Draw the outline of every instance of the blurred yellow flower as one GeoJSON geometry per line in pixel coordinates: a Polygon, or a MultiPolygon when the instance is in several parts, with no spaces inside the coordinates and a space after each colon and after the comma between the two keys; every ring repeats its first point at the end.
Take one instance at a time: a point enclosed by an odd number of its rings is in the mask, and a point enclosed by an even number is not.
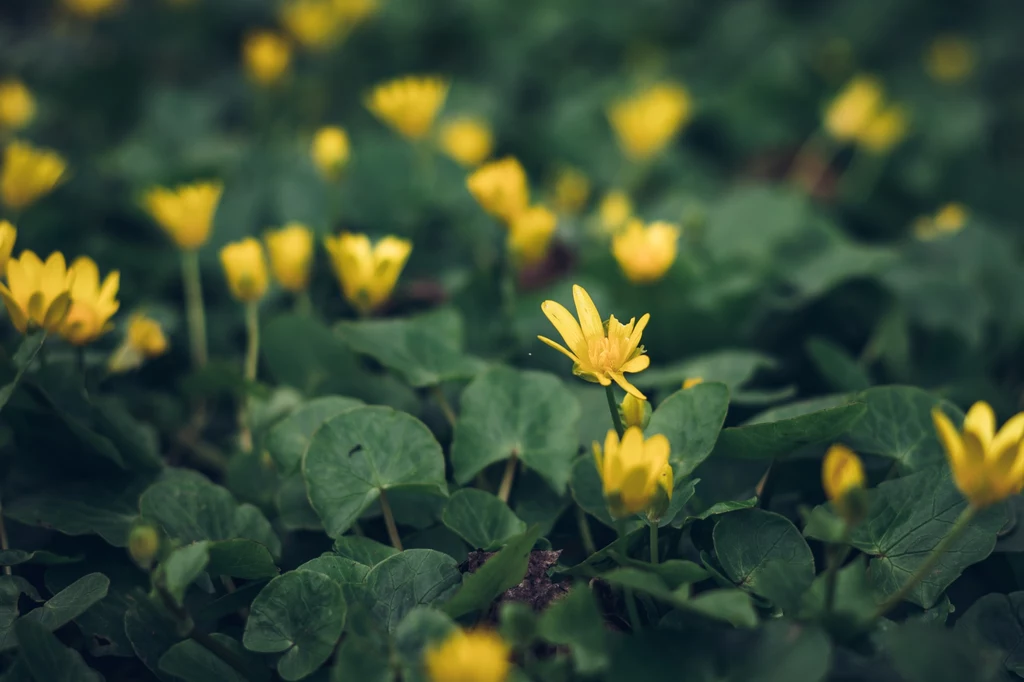
{"type": "Polygon", "coordinates": [[[934,216],[921,216],[916,219],[913,226],[915,236],[920,240],[929,241],[944,236],[948,236],[956,233],[963,229],[968,219],[969,215],[967,208],[962,204],[953,202],[946,204],[940,208],[934,216]]]}
{"type": "Polygon", "coordinates": [[[509,224],[508,246],[518,263],[522,265],[531,265],[541,260],[547,255],[550,243],[557,225],[557,217],[552,211],[541,205],[537,205],[526,209],[518,213],[509,224]]]}
{"type": "Polygon", "coordinates": [[[467,630],[456,628],[440,643],[427,648],[424,655],[424,663],[429,682],[504,682],[508,677],[510,669],[510,648],[498,634],[490,630],[481,629],[467,630]]]}
{"type": "Polygon", "coordinates": [[[101,283],[97,264],[88,256],[81,256],[70,265],[75,277],[70,287],[71,305],[61,330],[61,335],[69,342],[75,345],[83,345],[91,343],[114,327],[110,321],[121,305],[116,299],[119,290],[120,276],[118,270],[111,271],[101,283]]]}
{"type": "Polygon", "coordinates": [[[56,151],[36,148],[26,142],[12,141],[5,147],[3,168],[0,172],[0,196],[7,207],[15,211],[26,208],[53,190],[64,175],[66,168],[66,161],[56,151]]]}
{"type": "Polygon", "coordinates": [[[246,36],[243,45],[243,58],[246,72],[249,79],[258,84],[265,86],[270,85],[280,80],[287,70],[291,60],[291,48],[288,42],[279,34],[271,31],[254,31],[246,36]]]}
{"type": "Polygon", "coordinates": [[[318,129],[313,138],[310,151],[312,160],[322,175],[328,179],[336,179],[347,164],[350,157],[350,144],[348,136],[345,130],[336,126],[326,126],[318,129]]]}
{"type": "Polygon", "coordinates": [[[670,500],[672,492],[672,475],[669,461],[670,447],[668,439],[662,434],[655,435],[645,441],[642,430],[634,425],[625,430],[621,441],[614,430],[608,430],[603,448],[596,442],[592,443],[596,466],[602,481],[603,493],[611,515],[616,518],[623,518],[646,510],[658,503],[658,496],[670,500]]]}
{"type": "Polygon", "coordinates": [[[0,129],[18,130],[28,125],[34,117],[36,109],[35,100],[31,92],[20,80],[5,80],[0,83],[0,129]]]}
{"type": "Polygon", "coordinates": [[[83,18],[92,19],[113,11],[121,4],[121,0],[63,0],[64,6],[75,14],[83,18]]]}
{"type": "Polygon", "coordinates": [[[312,261],[314,241],[312,231],[302,223],[292,222],[277,231],[267,231],[264,238],[269,256],[271,270],[275,278],[284,289],[293,292],[303,291],[308,286],[312,261]]]}
{"type": "Polygon", "coordinates": [[[74,280],[74,271],[67,268],[64,256],[59,252],[53,252],[44,263],[33,251],[23,251],[19,258],[12,258],[7,265],[7,287],[0,283],[0,293],[13,325],[23,334],[40,328],[52,333],[59,331],[69,310],[71,297],[70,290],[74,280]]]}
{"type": "Polygon", "coordinates": [[[366,100],[366,106],[371,113],[405,137],[411,140],[420,140],[428,134],[447,96],[450,82],[439,77],[404,76],[378,85],[371,91],[366,100]]]}
{"type": "Polygon", "coordinates": [[[624,377],[624,373],[634,373],[644,371],[651,362],[639,342],[651,316],[645,313],[638,322],[634,317],[625,326],[612,315],[605,324],[588,293],[578,285],[573,285],[573,295],[579,321],[562,305],[552,300],[544,301],[541,306],[542,311],[560,334],[569,349],[543,336],[538,336],[539,340],[569,357],[574,362],[573,373],[586,380],[609,386],[613,381],[629,393],[640,399],[647,398],[624,377]]]}
{"type": "Polygon", "coordinates": [[[875,78],[864,75],[858,75],[849,81],[827,107],[824,118],[824,127],[833,138],[840,141],[854,141],[878,114],[883,105],[884,93],[880,82],[875,78]]]}
{"type": "Polygon", "coordinates": [[[412,242],[389,235],[372,246],[368,235],[344,233],[336,237],[328,237],[323,241],[330,256],[332,267],[346,299],[362,314],[367,314],[377,309],[389,299],[412,249],[412,242]]]}
{"type": "Polygon", "coordinates": [[[621,190],[611,190],[603,198],[599,207],[599,214],[602,229],[607,233],[611,234],[623,227],[632,215],[633,207],[629,196],[621,190]]]}
{"type": "Polygon", "coordinates": [[[449,156],[460,164],[466,167],[475,167],[484,161],[490,156],[493,146],[493,135],[487,123],[481,119],[466,117],[460,117],[445,122],[440,129],[440,144],[443,151],[449,156]]]}
{"type": "Polygon", "coordinates": [[[865,476],[861,459],[845,445],[837,444],[830,447],[823,461],[822,472],[822,485],[827,497],[832,503],[838,515],[851,525],[858,523],[862,518],[864,510],[863,501],[857,498],[857,492],[865,488],[865,476]]]}
{"type": "Polygon", "coordinates": [[[188,250],[196,249],[206,243],[209,237],[214,217],[223,189],[221,182],[199,182],[191,184],[180,185],[173,189],[158,187],[151,189],[145,196],[145,206],[152,217],[180,248],[188,250]]]}
{"type": "Polygon", "coordinates": [[[676,83],[659,83],[629,98],[615,103],[609,109],[608,116],[622,150],[629,158],[639,161],[647,160],[662,150],[687,123],[691,112],[691,103],[689,95],[685,88],[676,83]]]}
{"type": "Polygon", "coordinates": [[[331,0],[287,0],[279,10],[280,21],[287,31],[300,45],[313,50],[327,49],[339,39],[342,27],[341,18],[331,0]]]}
{"type": "Polygon", "coordinates": [[[375,14],[379,9],[379,4],[377,0],[333,0],[332,3],[336,13],[344,24],[349,27],[353,27],[363,22],[375,14]]]}
{"type": "Polygon", "coordinates": [[[240,241],[230,243],[222,248],[219,255],[231,293],[237,300],[247,303],[261,299],[267,291],[269,281],[266,261],[261,243],[256,238],[248,237],[240,241]]]}
{"type": "Polygon", "coordinates": [[[569,214],[575,214],[582,210],[586,204],[590,193],[590,182],[586,175],[580,170],[567,167],[560,170],[555,178],[554,189],[554,204],[558,211],[569,214]]]}
{"type": "Polygon", "coordinates": [[[642,430],[647,427],[652,411],[649,401],[644,399],[640,399],[629,393],[627,393],[619,406],[619,412],[623,425],[627,428],[635,426],[642,430]]]}
{"type": "Polygon", "coordinates": [[[129,321],[125,337],[123,341],[111,355],[108,361],[108,368],[113,373],[122,373],[139,367],[144,359],[157,357],[165,353],[168,348],[168,341],[159,323],[155,320],[137,312],[132,315],[129,321]]]}
{"type": "Polygon", "coordinates": [[[939,438],[946,452],[956,486],[974,508],[983,508],[1021,492],[1024,482],[1024,414],[1019,413],[1006,422],[997,432],[994,412],[988,403],[979,401],[970,408],[964,421],[962,431],[958,431],[950,419],[937,407],[933,409],[932,415],[939,438]]]}
{"type": "Polygon", "coordinates": [[[975,52],[971,43],[963,37],[954,35],[944,35],[934,39],[928,47],[925,53],[925,68],[930,77],[937,81],[945,83],[956,83],[964,81],[973,73],[976,62],[975,52]]]}
{"type": "Polygon", "coordinates": [[[485,164],[472,173],[467,179],[467,187],[472,195],[485,211],[506,221],[510,221],[520,212],[526,209],[529,201],[529,190],[525,171],[519,161],[513,157],[505,158],[485,164]]]}
{"type": "Polygon", "coordinates": [[[0,275],[5,274],[8,262],[9,262],[17,236],[17,230],[11,222],[4,220],[0,220],[0,275]]]}
{"type": "Polygon", "coordinates": [[[683,390],[702,384],[704,381],[702,377],[691,377],[685,379],[682,386],[683,390]]]}
{"type": "Polygon", "coordinates": [[[661,279],[671,267],[677,256],[677,245],[681,230],[676,226],[666,222],[658,221],[646,226],[638,219],[631,219],[625,228],[614,235],[612,239],[612,252],[622,271],[632,283],[649,283],[661,279]]]}
{"type": "Polygon", "coordinates": [[[858,134],[856,138],[860,145],[873,154],[885,154],[902,141],[906,135],[908,124],[908,119],[906,111],[902,106],[894,105],[886,108],[879,112],[858,134]]]}

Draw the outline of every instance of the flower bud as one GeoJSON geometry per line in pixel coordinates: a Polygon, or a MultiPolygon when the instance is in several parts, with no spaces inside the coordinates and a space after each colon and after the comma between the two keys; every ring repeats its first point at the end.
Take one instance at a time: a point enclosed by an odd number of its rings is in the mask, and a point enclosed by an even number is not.
{"type": "Polygon", "coordinates": [[[619,407],[619,411],[620,417],[625,428],[636,426],[642,430],[646,428],[649,422],[652,412],[652,408],[647,400],[637,398],[628,392],[619,407]]]}
{"type": "Polygon", "coordinates": [[[262,246],[259,241],[251,237],[227,245],[221,250],[220,257],[232,295],[239,301],[248,302],[259,300],[266,292],[268,285],[268,274],[262,246]]]}
{"type": "Polygon", "coordinates": [[[692,377],[685,379],[682,388],[684,389],[688,389],[703,383],[703,378],[699,377],[692,377]]]}
{"type": "Polygon", "coordinates": [[[850,527],[862,521],[866,512],[866,501],[864,493],[865,479],[862,463],[855,453],[846,446],[837,444],[832,446],[828,451],[823,462],[822,475],[823,487],[829,500],[833,503],[837,513],[850,527]]]}
{"type": "Polygon", "coordinates": [[[136,563],[145,570],[149,570],[157,555],[160,545],[160,534],[152,525],[144,524],[135,526],[130,533],[128,543],[129,554],[136,563]]]}

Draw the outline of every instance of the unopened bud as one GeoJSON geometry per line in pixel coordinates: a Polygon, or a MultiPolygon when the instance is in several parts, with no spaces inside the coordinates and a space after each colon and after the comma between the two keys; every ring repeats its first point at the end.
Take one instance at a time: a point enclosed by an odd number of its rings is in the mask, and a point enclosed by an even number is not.
{"type": "Polygon", "coordinates": [[[650,404],[647,400],[637,398],[628,392],[619,407],[620,417],[623,423],[624,428],[636,426],[642,430],[646,428],[649,422],[652,411],[650,404]]]}
{"type": "Polygon", "coordinates": [[[131,531],[128,542],[128,550],[133,560],[141,567],[147,570],[152,566],[160,547],[160,536],[158,530],[147,524],[135,526],[131,531]]]}

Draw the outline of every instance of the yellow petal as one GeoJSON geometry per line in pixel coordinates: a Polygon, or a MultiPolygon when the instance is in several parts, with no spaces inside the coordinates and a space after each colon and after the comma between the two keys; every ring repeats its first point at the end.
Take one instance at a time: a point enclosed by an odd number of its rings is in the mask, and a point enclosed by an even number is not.
{"type": "Polygon", "coordinates": [[[542,311],[559,333],[568,346],[577,357],[585,357],[587,353],[587,346],[580,325],[570,312],[563,305],[551,300],[542,303],[541,307],[542,311]]]}
{"type": "Polygon", "coordinates": [[[995,456],[997,456],[1010,447],[1014,447],[1024,439],[1024,412],[1016,415],[1007,421],[994,437],[990,447],[995,456]]]}
{"type": "Polygon", "coordinates": [[[937,407],[932,410],[932,417],[939,438],[946,452],[951,467],[955,473],[963,465],[964,457],[962,440],[960,434],[949,418],[937,407]]]}
{"type": "Polygon", "coordinates": [[[995,429],[995,414],[988,402],[978,401],[968,411],[964,423],[963,429],[965,434],[970,433],[974,434],[983,447],[987,449],[993,438],[995,429]]]}
{"type": "Polygon", "coordinates": [[[603,322],[597,309],[588,293],[580,285],[573,285],[573,296],[582,333],[588,344],[605,337],[603,322]]]}
{"type": "Polygon", "coordinates": [[[639,399],[646,400],[646,396],[627,380],[625,378],[621,373],[610,373],[610,377],[617,384],[626,391],[639,399]]]}
{"type": "Polygon", "coordinates": [[[0,295],[7,310],[12,323],[20,333],[25,333],[27,328],[27,319],[26,315],[12,295],[9,289],[0,283],[0,295]]]}
{"type": "Polygon", "coordinates": [[[644,370],[648,368],[650,364],[650,358],[646,355],[639,355],[626,362],[621,368],[622,372],[636,373],[644,370]]]}
{"type": "Polygon", "coordinates": [[[642,334],[650,319],[650,314],[648,313],[642,316],[636,324],[630,335],[628,348],[631,350],[636,348],[639,344],[642,334]]]}
{"type": "Polygon", "coordinates": [[[58,296],[49,306],[42,321],[42,325],[47,331],[52,332],[57,331],[67,315],[70,307],[71,301],[70,295],[67,291],[58,296]]]}
{"type": "Polygon", "coordinates": [[[578,363],[579,359],[571,352],[561,345],[543,336],[538,336],[538,339],[553,348],[561,352],[574,361],[574,363],[578,363]]]}

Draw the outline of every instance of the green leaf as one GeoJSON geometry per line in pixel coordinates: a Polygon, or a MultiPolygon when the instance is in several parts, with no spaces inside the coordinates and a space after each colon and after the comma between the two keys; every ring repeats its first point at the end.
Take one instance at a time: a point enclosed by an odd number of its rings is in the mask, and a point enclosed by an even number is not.
{"type": "Polygon", "coordinates": [[[786,188],[762,186],[747,186],[734,189],[717,202],[707,217],[704,238],[704,243],[713,259],[725,263],[740,261],[765,268],[770,266],[783,246],[796,240],[804,233],[812,217],[806,198],[786,188]]]}
{"type": "Polygon", "coordinates": [[[125,633],[137,657],[158,677],[164,680],[171,680],[170,676],[162,672],[159,667],[159,661],[163,654],[183,638],[183,633],[179,633],[177,624],[161,605],[157,605],[144,591],[138,590],[129,595],[130,607],[124,617],[124,627],[125,633]]]}
{"type": "Polygon", "coordinates": [[[28,525],[55,529],[67,535],[82,535],[99,534],[106,542],[118,547],[127,547],[128,534],[138,515],[138,496],[140,491],[132,487],[121,490],[107,489],[95,483],[84,483],[49,487],[46,492],[4,500],[3,515],[28,525]]]}
{"type": "Polygon", "coordinates": [[[357,635],[350,632],[338,647],[331,675],[331,682],[347,682],[352,679],[361,682],[390,682],[395,679],[396,674],[392,667],[387,648],[378,640],[357,635]]]}
{"type": "Polygon", "coordinates": [[[843,348],[825,339],[816,337],[808,340],[806,348],[818,371],[832,390],[840,392],[860,391],[870,387],[871,381],[865,370],[860,367],[854,359],[849,356],[843,348]]]}
{"type": "Polygon", "coordinates": [[[946,461],[944,451],[938,440],[931,414],[932,409],[938,405],[958,425],[962,422],[964,415],[957,407],[921,389],[907,386],[880,386],[863,391],[856,396],[856,400],[868,406],[864,417],[855,424],[844,438],[857,453],[880,455],[896,460],[902,472],[911,472],[946,461]]]}
{"type": "Polygon", "coordinates": [[[36,681],[57,682],[103,682],[104,677],[87,666],[79,653],[65,646],[41,624],[21,618],[15,627],[22,657],[36,681]]]}
{"type": "Polygon", "coordinates": [[[255,541],[243,538],[228,540],[209,542],[209,561],[208,572],[212,575],[221,575],[251,580],[275,577],[279,572],[267,547],[255,541]]]}
{"type": "Polygon", "coordinates": [[[272,376],[280,383],[291,386],[308,395],[312,395],[327,390],[344,388],[343,378],[356,373],[358,369],[358,361],[351,351],[321,322],[307,315],[287,314],[273,317],[261,330],[261,346],[263,359],[272,376]]]}
{"type": "MultiPolygon", "coordinates": [[[[937,545],[966,506],[966,502],[951,480],[948,467],[938,466],[894,480],[886,481],[867,491],[869,506],[868,517],[852,532],[851,545],[872,556],[867,572],[875,588],[885,597],[895,593],[937,545]]],[[[911,591],[908,600],[925,608],[933,606],[942,593],[967,567],[988,557],[995,545],[997,534],[1005,523],[1005,506],[996,505],[983,511],[943,555],[928,576],[911,591]]]]}
{"type": "Polygon", "coordinates": [[[758,616],[749,594],[743,590],[730,588],[706,590],[687,601],[685,610],[712,619],[728,623],[736,627],[747,628],[755,628],[758,624],[758,616]]]}
{"type": "Polygon", "coordinates": [[[690,358],[682,362],[664,366],[657,366],[636,375],[632,382],[640,388],[669,388],[678,389],[686,379],[700,378],[707,382],[719,382],[725,384],[731,392],[735,393],[761,369],[772,369],[778,364],[770,357],[754,351],[738,350],[723,350],[705,355],[690,358]]]}
{"type": "Polygon", "coordinates": [[[275,501],[275,505],[279,512],[278,521],[286,531],[300,530],[323,531],[323,524],[310,504],[301,470],[283,477],[280,482],[275,501]]]}
{"type": "Polygon", "coordinates": [[[30,621],[39,625],[50,631],[56,630],[82,614],[106,596],[110,585],[109,579],[101,573],[92,573],[84,576],[56,594],[40,607],[23,616],[19,621],[30,621]]]}
{"type": "MultiPolygon", "coordinates": [[[[219,657],[195,641],[190,639],[174,644],[159,660],[160,670],[185,682],[257,682],[247,678],[219,657]]],[[[250,656],[235,639],[220,633],[214,633],[210,636],[243,660],[250,656]]],[[[267,669],[251,663],[250,668],[262,672],[267,669]]],[[[270,675],[261,675],[262,680],[268,679],[270,675]]]]}
{"type": "Polygon", "coordinates": [[[491,551],[500,546],[511,537],[523,533],[526,529],[526,524],[518,518],[506,504],[490,493],[474,488],[464,488],[451,495],[443,514],[443,523],[465,540],[471,547],[491,551]]]}
{"type": "Polygon", "coordinates": [[[578,584],[564,597],[554,602],[541,616],[538,625],[538,635],[552,644],[569,647],[572,654],[574,667],[582,675],[592,675],[605,669],[609,664],[608,631],[595,599],[586,583],[578,584]]]}
{"type": "Polygon", "coordinates": [[[437,385],[445,381],[471,378],[484,367],[482,362],[465,354],[462,350],[462,319],[455,310],[444,308],[413,317],[341,322],[335,328],[344,342],[357,353],[368,355],[403,377],[407,383],[416,388],[437,385]]]}
{"type": "Polygon", "coordinates": [[[373,567],[366,576],[365,583],[373,599],[372,611],[377,620],[388,632],[393,632],[405,615],[415,607],[444,601],[453,594],[462,581],[462,575],[455,560],[444,554],[430,549],[411,549],[391,556],[373,567]]]}
{"type": "Polygon", "coordinates": [[[373,567],[388,558],[399,553],[396,548],[380,543],[369,538],[358,536],[344,536],[335,540],[333,549],[338,555],[369,567],[373,567]]]}
{"type": "Polygon", "coordinates": [[[0,566],[14,566],[29,563],[44,565],[56,565],[72,563],[76,563],[83,560],[82,556],[69,557],[60,555],[44,550],[31,551],[17,550],[4,550],[0,552],[0,566]]]}
{"type": "Polygon", "coordinates": [[[725,573],[734,583],[756,595],[769,599],[785,613],[795,612],[803,595],[813,582],[815,571],[813,555],[799,531],[786,517],[759,509],[748,509],[726,514],[720,518],[713,531],[714,546],[717,557],[725,573]]]}
{"type": "Polygon", "coordinates": [[[846,539],[847,529],[847,523],[835,514],[830,503],[817,506],[810,510],[801,507],[800,511],[804,524],[803,534],[808,537],[832,544],[848,544],[846,539]]]}
{"type": "Polygon", "coordinates": [[[333,396],[326,396],[309,401],[302,405],[272,428],[268,434],[265,446],[284,475],[298,470],[314,434],[328,419],[349,410],[363,405],[362,401],[347,397],[333,396]]]}
{"type": "Polygon", "coordinates": [[[721,432],[713,452],[714,458],[727,457],[754,459],[773,459],[785,457],[805,446],[833,441],[846,432],[865,414],[866,406],[861,402],[850,402],[843,396],[826,400],[818,399],[804,403],[798,403],[763,413],[743,426],[726,428],[721,432]]]}
{"type": "Polygon", "coordinates": [[[356,584],[363,583],[370,568],[353,560],[329,554],[315,558],[299,566],[296,570],[304,570],[316,572],[326,576],[340,584],[356,584]]]}
{"type": "Polygon", "coordinates": [[[263,653],[285,652],[277,663],[277,669],[282,678],[289,681],[298,680],[312,673],[329,658],[341,634],[345,622],[346,607],[340,586],[329,577],[310,571],[293,571],[277,577],[270,581],[253,602],[244,632],[243,643],[248,650],[263,653]]]}
{"type": "Polygon", "coordinates": [[[412,488],[444,497],[448,494],[444,474],[444,457],[440,446],[424,424],[410,415],[383,407],[363,407],[348,411],[329,420],[316,432],[302,465],[310,502],[322,520],[328,535],[338,539],[379,496],[382,490],[412,488]]]}
{"type": "Polygon", "coordinates": [[[540,536],[540,527],[536,524],[524,533],[509,540],[503,549],[489,558],[482,566],[472,573],[466,575],[459,589],[443,608],[448,615],[454,618],[460,617],[470,612],[487,608],[493,600],[509,589],[519,584],[527,573],[531,553],[535,542],[540,536]]]}
{"type": "Polygon", "coordinates": [[[1002,652],[1002,659],[1006,669],[1020,676],[1024,676],[1024,596],[1024,592],[1019,591],[1008,594],[987,594],[976,601],[957,621],[955,627],[957,634],[978,644],[993,648],[1002,652]]]}
{"type": "MultiPolygon", "coordinates": [[[[101,569],[110,580],[110,586],[106,596],[74,619],[75,623],[85,636],[91,656],[115,656],[134,657],[131,644],[125,632],[125,614],[132,605],[131,595],[134,590],[149,586],[149,576],[127,561],[120,551],[114,550],[105,561],[94,555],[89,565],[101,569]]],[[[52,593],[59,593],[90,572],[85,564],[65,564],[51,567],[45,572],[45,586],[52,593]]]]}
{"type": "Polygon", "coordinates": [[[580,407],[571,391],[555,376],[540,372],[522,371],[500,366],[492,368],[476,377],[466,388],[461,399],[461,413],[456,424],[451,456],[456,481],[464,484],[489,465],[515,455],[528,467],[540,474],[557,493],[563,492],[569,480],[572,463],[578,449],[577,436],[580,407]]]}
{"type": "Polygon", "coordinates": [[[671,445],[671,455],[675,476],[679,478],[687,476],[693,472],[699,464],[711,454],[727,414],[729,402],[729,392],[725,385],[720,383],[704,383],[690,388],[677,391],[660,403],[653,413],[644,435],[648,438],[656,434],[665,434],[671,445]]]}
{"type": "MultiPolygon", "coordinates": [[[[573,467],[570,489],[576,504],[586,512],[610,528],[615,528],[616,523],[612,518],[608,510],[603,491],[603,485],[595,463],[593,455],[585,454],[576,460],[573,467]]],[[[636,518],[624,519],[628,532],[643,524],[636,518]]]]}
{"type": "Polygon", "coordinates": [[[12,380],[6,384],[0,387],[0,411],[6,405],[24,374],[42,347],[46,338],[46,332],[39,331],[25,336],[18,349],[12,357],[16,372],[12,380]]]}
{"type": "Polygon", "coordinates": [[[727,501],[715,503],[706,509],[696,514],[684,516],[681,521],[677,520],[672,523],[673,527],[680,528],[684,527],[695,521],[708,519],[710,517],[750,508],[756,506],[758,498],[756,496],[746,500],[738,501],[727,501]]]}
{"type": "Polygon", "coordinates": [[[805,594],[801,609],[801,618],[819,621],[833,633],[846,638],[852,638],[869,629],[874,620],[876,609],[880,602],[870,583],[867,573],[867,562],[863,556],[858,556],[855,560],[842,567],[837,574],[833,606],[831,612],[825,608],[825,596],[828,577],[823,573],[816,578],[810,590],[805,594]]]}
{"type": "Polygon", "coordinates": [[[966,680],[973,682],[1003,682],[1006,678],[999,652],[986,647],[979,647],[978,642],[964,637],[962,633],[939,625],[911,621],[885,630],[878,639],[884,654],[891,662],[893,668],[905,682],[962,682],[966,680]]]}
{"type": "Polygon", "coordinates": [[[411,610],[398,625],[394,633],[395,649],[403,664],[414,671],[420,667],[426,649],[443,641],[457,628],[456,624],[444,613],[435,609],[421,606],[411,610]]]}
{"type": "Polygon", "coordinates": [[[745,648],[743,655],[735,658],[737,664],[729,678],[746,682],[820,682],[825,680],[829,670],[832,646],[826,634],[818,627],[785,620],[767,622],[760,631],[752,647],[745,648]]]}
{"type": "Polygon", "coordinates": [[[179,606],[183,604],[185,595],[190,585],[200,576],[204,574],[210,559],[208,541],[199,541],[174,550],[169,555],[161,564],[166,589],[179,606]]]}
{"type": "Polygon", "coordinates": [[[25,593],[40,601],[41,599],[33,586],[19,576],[0,575],[0,651],[2,651],[16,647],[17,643],[14,630],[14,626],[19,614],[18,604],[20,596],[25,593]]]}

